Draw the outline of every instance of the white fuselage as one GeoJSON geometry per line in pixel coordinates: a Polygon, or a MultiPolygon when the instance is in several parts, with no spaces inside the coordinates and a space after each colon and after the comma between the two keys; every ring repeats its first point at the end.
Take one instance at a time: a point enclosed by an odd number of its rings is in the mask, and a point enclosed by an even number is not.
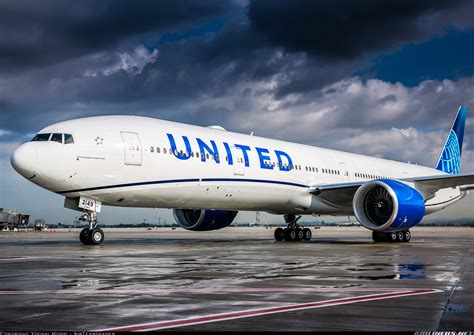
{"type": "Polygon", "coordinates": [[[29,158],[16,159],[18,168],[24,176],[40,186],[68,197],[84,196],[101,201],[105,205],[136,207],[254,210],[276,213],[323,214],[351,214],[351,208],[339,208],[323,202],[308,192],[308,186],[361,181],[382,178],[402,179],[410,177],[444,175],[441,171],[431,168],[371,157],[231,132],[214,128],[201,127],[138,116],[105,116],[79,119],[58,123],[42,129],[39,133],[65,133],[73,135],[74,143],[64,144],[52,141],[26,143],[21,147],[29,158]],[[176,145],[176,152],[171,152],[170,134],[176,145]],[[187,149],[185,140],[190,143],[187,149]],[[192,153],[186,153],[189,147],[192,153]]]}

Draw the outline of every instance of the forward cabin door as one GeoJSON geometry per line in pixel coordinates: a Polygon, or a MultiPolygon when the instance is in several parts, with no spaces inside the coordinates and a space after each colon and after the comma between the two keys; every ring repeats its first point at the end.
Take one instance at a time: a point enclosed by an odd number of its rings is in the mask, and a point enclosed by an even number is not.
{"type": "Polygon", "coordinates": [[[350,174],[347,163],[343,162],[339,162],[339,167],[341,172],[342,182],[349,182],[350,178],[350,174]]]}
{"type": "Polygon", "coordinates": [[[233,147],[232,148],[232,154],[234,158],[234,175],[237,175],[244,176],[245,172],[245,166],[244,157],[242,151],[233,147]]]}
{"type": "Polygon", "coordinates": [[[142,163],[142,151],[140,139],[138,134],[133,132],[121,132],[122,137],[124,145],[124,161],[125,165],[135,165],[140,166],[142,163]]]}

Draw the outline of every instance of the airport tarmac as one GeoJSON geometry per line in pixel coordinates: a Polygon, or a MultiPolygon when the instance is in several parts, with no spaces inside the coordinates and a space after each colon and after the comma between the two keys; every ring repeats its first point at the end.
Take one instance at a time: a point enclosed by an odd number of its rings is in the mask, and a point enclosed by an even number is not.
{"type": "Polygon", "coordinates": [[[329,228],[313,229],[313,239],[308,242],[274,242],[272,229],[259,228],[228,228],[213,232],[193,232],[161,228],[157,230],[105,229],[105,243],[100,246],[82,246],[78,239],[79,231],[31,232],[0,232],[0,331],[57,330],[118,330],[255,331],[371,331],[474,330],[474,228],[413,228],[411,243],[372,243],[370,231],[363,228],[329,228]]]}

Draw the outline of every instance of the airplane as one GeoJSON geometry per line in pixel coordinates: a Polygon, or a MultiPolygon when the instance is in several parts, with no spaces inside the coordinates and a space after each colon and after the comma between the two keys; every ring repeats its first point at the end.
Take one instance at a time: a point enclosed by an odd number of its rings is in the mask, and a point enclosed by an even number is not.
{"type": "Polygon", "coordinates": [[[103,205],[111,206],[173,209],[176,222],[184,229],[195,231],[211,231],[230,226],[239,211],[262,211],[283,216],[287,227],[273,230],[276,241],[309,241],[312,237],[311,230],[297,223],[303,215],[354,215],[360,224],[372,231],[372,237],[375,242],[408,242],[411,238],[410,228],[419,223],[424,216],[441,210],[462,199],[474,186],[474,174],[460,174],[461,155],[467,108],[461,105],[435,168],[254,136],[231,132],[219,126],[203,127],[140,116],[119,115],[87,117],[56,123],[40,130],[33,138],[16,149],[11,157],[11,164],[16,171],[29,181],[65,197],[64,207],[84,212],[82,218],[89,225],[80,232],[79,240],[86,245],[100,245],[104,240],[104,233],[98,226],[97,216],[103,205]]]}

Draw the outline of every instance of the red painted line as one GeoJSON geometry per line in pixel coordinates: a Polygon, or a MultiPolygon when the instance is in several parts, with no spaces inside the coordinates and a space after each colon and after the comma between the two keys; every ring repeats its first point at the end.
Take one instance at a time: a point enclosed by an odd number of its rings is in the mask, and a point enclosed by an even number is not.
{"type": "Polygon", "coordinates": [[[187,326],[229,320],[279,313],[308,309],[312,309],[347,304],[393,298],[405,296],[409,296],[442,292],[441,290],[427,289],[414,290],[398,292],[392,292],[352,297],[336,299],[285,306],[249,310],[203,316],[190,318],[141,324],[119,327],[97,330],[98,331],[124,332],[133,331],[148,331],[187,326]]]}

